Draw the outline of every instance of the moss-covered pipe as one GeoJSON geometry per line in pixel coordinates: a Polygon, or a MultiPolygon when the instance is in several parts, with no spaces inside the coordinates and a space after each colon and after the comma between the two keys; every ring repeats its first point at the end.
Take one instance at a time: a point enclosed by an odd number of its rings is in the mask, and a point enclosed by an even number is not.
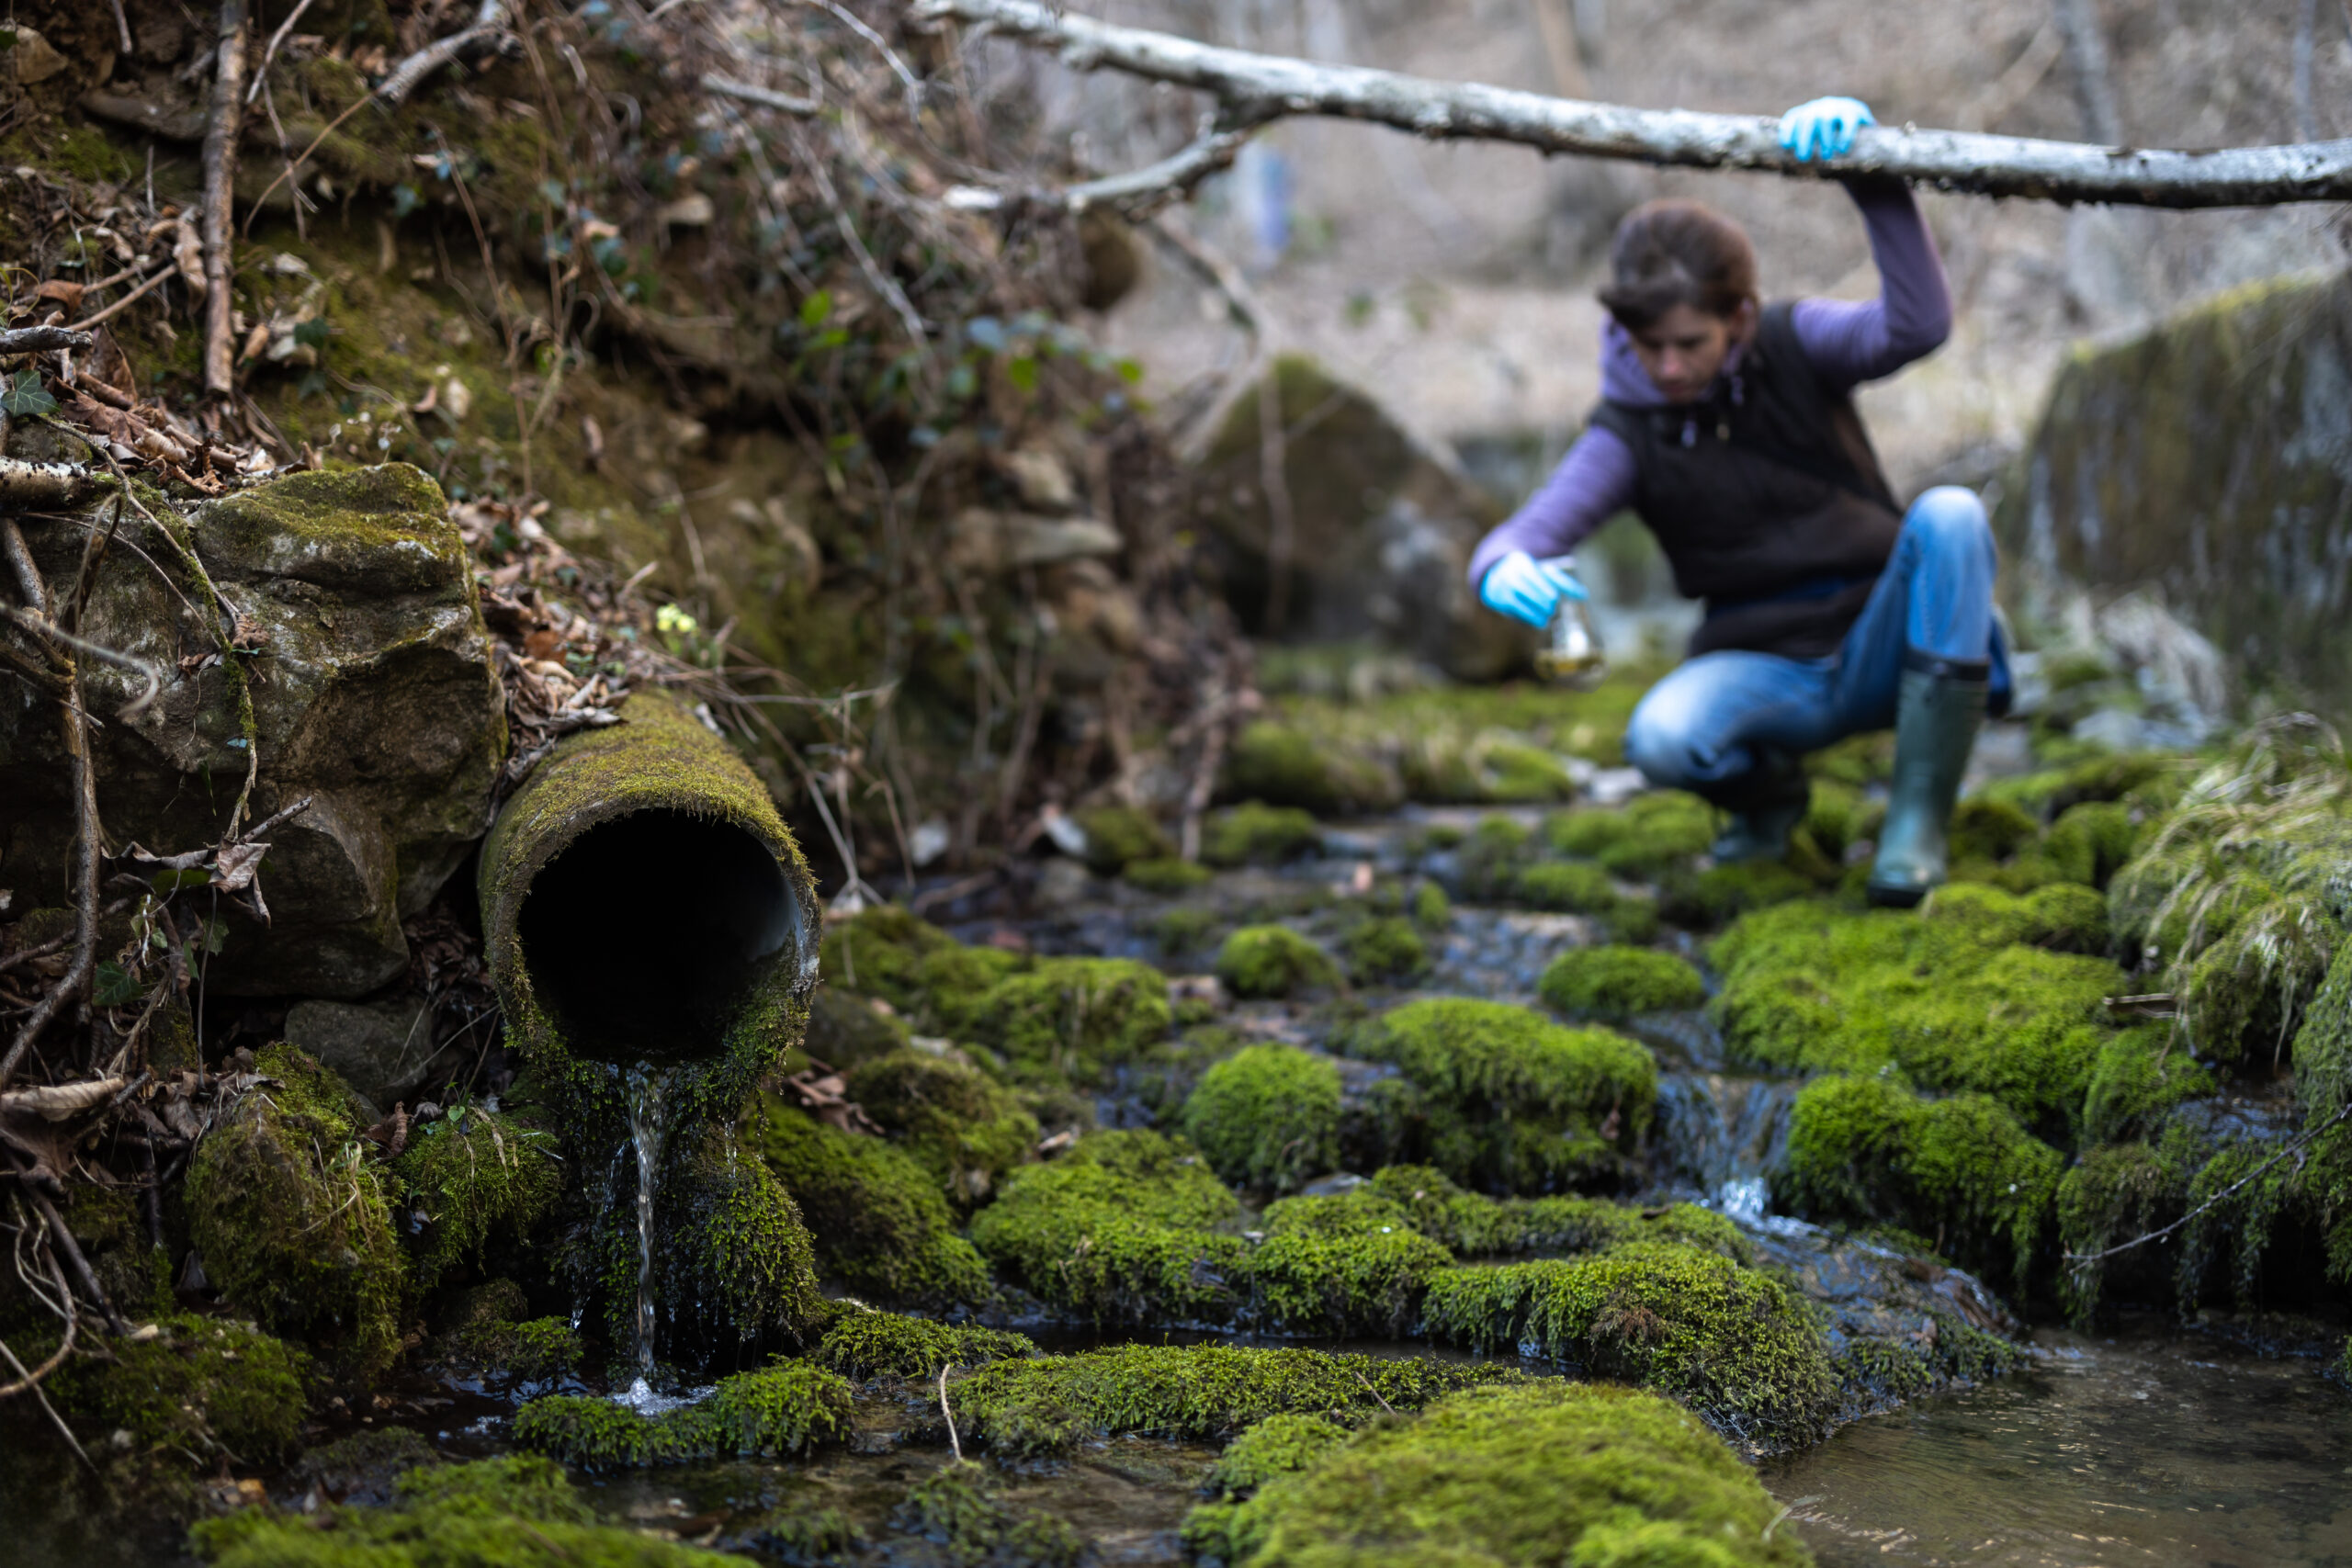
{"type": "Polygon", "coordinates": [[[622,709],[623,723],[561,740],[503,809],[482,849],[479,883],[489,964],[512,1034],[544,1080],[573,1077],[586,1065],[694,1064],[709,1089],[741,1096],[795,1039],[818,973],[819,911],[806,863],[760,782],[729,747],[663,693],[633,695],[622,709]]]}

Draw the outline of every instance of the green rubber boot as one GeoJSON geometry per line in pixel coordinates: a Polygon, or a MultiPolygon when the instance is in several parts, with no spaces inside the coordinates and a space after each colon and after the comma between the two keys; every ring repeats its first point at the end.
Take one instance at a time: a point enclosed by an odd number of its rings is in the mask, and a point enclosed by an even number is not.
{"type": "Polygon", "coordinates": [[[1964,770],[1987,703],[1985,665],[1932,659],[1908,651],[1900,682],[1894,773],[1887,811],[1866,894],[1871,904],[1910,908],[1946,879],[1949,825],[1964,770]]]}
{"type": "Polygon", "coordinates": [[[1758,747],[1756,766],[1730,787],[1716,794],[1713,803],[1733,813],[1733,823],[1713,844],[1710,853],[1718,864],[1783,859],[1789,851],[1790,834],[1807,814],[1811,788],[1799,759],[1790,752],[1758,747]]]}

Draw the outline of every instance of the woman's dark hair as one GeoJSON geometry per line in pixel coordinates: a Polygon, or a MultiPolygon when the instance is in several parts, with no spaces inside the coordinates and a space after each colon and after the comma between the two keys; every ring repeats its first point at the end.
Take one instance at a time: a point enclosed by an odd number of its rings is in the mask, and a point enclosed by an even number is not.
{"type": "Polygon", "coordinates": [[[1736,221],[1695,201],[1664,198],[1645,203],[1623,218],[1616,231],[1611,248],[1611,282],[1599,293],[1600,301],[1627,331],[1641,332],[1678,305],[1687,305],[1726,318],[1758,297],[1755,251],[1745,231],[1736,221]]]}

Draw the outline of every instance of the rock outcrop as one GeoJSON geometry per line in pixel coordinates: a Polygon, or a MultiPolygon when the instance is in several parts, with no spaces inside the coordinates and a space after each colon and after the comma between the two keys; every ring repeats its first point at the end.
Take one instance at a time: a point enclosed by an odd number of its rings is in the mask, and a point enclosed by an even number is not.
{"type": "MultiPolygon", "coordinates": [[[[343,473],[293,473],[198,507],[184,531],[168,507],[122,508],[108,495],[78,514],[22,519],[30,551],[48,581],[71,584],[92,531],[114,530],[92,579],[83,634],[153,666],[164,682],[152,704],[137,708],[144,680],[114,665],[88,662],[85,677],[95,729],[98,802],[108,852],[182,852],[220,841],[256,750],[261,762],[245,825],[308,796],[310,807],[273,831],[261,875],[271,919],[265,925],[227,897],[218,902],[225,944],[206,976],[212,993],[361,998],[401,973],[408,958],[400,921],[429,903],[484,830],[506,737],[502,693],[474,589],[471,562],[437,484],[413,466],[389,465],[343,473]]],[[[19,683],[0,705],[0,864],[21,900],[64,905],[74,814],[55,705],[19,683]]]]}
{"type": "Polygon", "coordinates": [[[2029,458],[2024,486],[1998,510],[2003,547],[2045,582],[2068,582],[2108,593],[2154,586],[2223,652],[2241,679],[2343,715],[2352,651],[2337,632],[2352,602],[2352,275],[2341,271],[2271,279],[2226,293],[2120,344],[2082,349],[2060,370],[2029,458]]]}

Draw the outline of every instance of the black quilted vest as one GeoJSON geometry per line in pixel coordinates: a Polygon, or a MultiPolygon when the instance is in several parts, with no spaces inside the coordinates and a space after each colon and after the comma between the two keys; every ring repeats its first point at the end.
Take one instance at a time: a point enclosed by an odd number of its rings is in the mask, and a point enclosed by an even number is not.
{"type": "Polygon", "coordinates": [[[1591,419],[1627,444],[1637,462],[1634,509],[1663,547],[1680,594],[1707,601],[1707,615],[1690,641],[1690,654],[1734,648],[1811,659],[1834,652],[1859,615],[1890,556],[1901,525],[1901,513],[1850,398],[1818,382],[1796,338],[1790,304],[1767,307],[1735,377],[1720,378],[1705,401],[1656,409],[1604,400],[1591,419]]]}

